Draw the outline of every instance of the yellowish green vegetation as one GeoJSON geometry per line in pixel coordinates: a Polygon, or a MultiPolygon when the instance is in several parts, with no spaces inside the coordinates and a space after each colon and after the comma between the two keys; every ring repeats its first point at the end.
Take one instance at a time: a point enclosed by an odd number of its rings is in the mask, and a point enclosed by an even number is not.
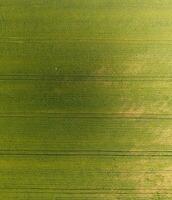
{"type": "Polygon", "coordinates": [[[171,0],[0,0],[0,200],[96,200],[172,200],[172,4],[171,0]]]}

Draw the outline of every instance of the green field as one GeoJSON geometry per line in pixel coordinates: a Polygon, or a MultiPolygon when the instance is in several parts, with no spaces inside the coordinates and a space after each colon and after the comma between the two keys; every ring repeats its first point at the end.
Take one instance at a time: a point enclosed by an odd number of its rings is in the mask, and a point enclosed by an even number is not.
{"type": "Polygon", "coordinates": [[[172,0],[0,0],[0,200],[146,200],[172,200],[172,78],[172,0]]]}

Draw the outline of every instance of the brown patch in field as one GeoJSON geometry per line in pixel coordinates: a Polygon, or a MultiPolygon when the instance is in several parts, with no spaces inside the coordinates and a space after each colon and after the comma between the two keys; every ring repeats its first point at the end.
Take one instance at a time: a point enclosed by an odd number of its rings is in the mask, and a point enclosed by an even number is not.
{"type": "Polygon", "coordinates": [[[142,107],[137,108],[135,107],[136,108],[132,107],[127,110],[123,111],[121,111],[119,113],[120,115],[126,117],[138,117],[142,116],[145,112],[145,109],[142,107]]]}
{"type": "Polygon", "coordinates": [[[149,173],[147,172],[143,173],[138,176],[138,183],[137,192],[142,193],[150,193],[152,197],[156,196],[157,195],[161,195],[159,196],[166,194],[164,193],[168,193],[168,189],[171,189],[172,185],[172,181],[171,183],[172,177],[172,173],[171,169],[167,168],[165,168],[161,170],[156,172],[155,171],[151,173],[150,171],[149,173]]]}

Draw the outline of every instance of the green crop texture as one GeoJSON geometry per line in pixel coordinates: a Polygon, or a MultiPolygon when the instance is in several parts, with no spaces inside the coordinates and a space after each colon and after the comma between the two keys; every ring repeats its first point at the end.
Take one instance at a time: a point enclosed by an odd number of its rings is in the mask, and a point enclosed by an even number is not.
{"type": "Polygon", "coordinates": [[[172,0],[0,0],[0,200],[168,200],[172,199],[172,0]]]}

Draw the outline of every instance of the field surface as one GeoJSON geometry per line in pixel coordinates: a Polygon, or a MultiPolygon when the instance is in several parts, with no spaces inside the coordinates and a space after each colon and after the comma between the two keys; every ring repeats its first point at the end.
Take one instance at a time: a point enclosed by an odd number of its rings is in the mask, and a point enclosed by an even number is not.
{"type": "Polygon", "coordinates": [[[159,200],[172,200],[172,0],[0,0],[0,200],[159,200]]]}

